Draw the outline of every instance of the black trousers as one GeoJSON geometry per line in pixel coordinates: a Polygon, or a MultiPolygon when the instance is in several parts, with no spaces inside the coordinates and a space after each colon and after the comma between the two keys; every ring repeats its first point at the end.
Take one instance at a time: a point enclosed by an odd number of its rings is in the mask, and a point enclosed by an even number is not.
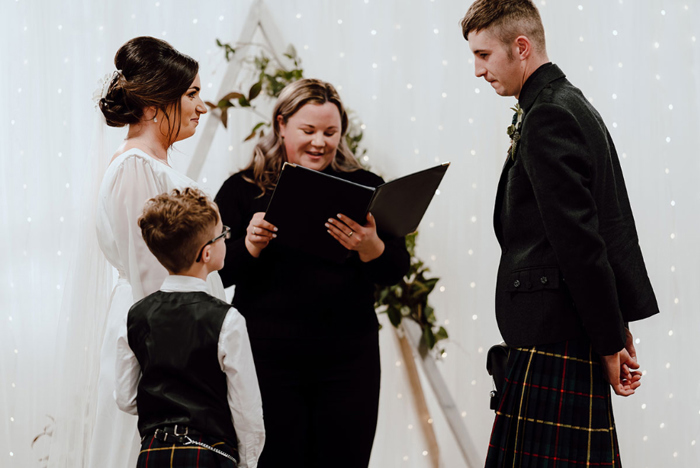
{"type": "Polygon", "coordinates": [[[258,468],[364,468],[368,466],[377,422],[380,376],[378,333],[374,331],[355,337],[274,339],[251,335],[251,343],[262,397],[266,436],[265,445],[258,468]]]}

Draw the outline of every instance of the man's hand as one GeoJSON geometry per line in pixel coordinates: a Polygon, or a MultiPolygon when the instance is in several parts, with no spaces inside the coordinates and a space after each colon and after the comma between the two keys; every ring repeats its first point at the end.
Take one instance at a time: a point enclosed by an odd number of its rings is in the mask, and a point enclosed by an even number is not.
{"type": "Polygon", "coordinates": [[[605,375],[613,390],[617,395],[624,396],[629,396],[635,393],[635,391],[641,384],[641,373],[636,370],[640,368],[636,358],[636,352],[632,343],[632,335],[628,332],[628,336],[626,342],[626,348],[612,355],[601,356],[601,363],[604,369],[605,375]],[[631,352],[628,351],[628,345],[631,352]]]}

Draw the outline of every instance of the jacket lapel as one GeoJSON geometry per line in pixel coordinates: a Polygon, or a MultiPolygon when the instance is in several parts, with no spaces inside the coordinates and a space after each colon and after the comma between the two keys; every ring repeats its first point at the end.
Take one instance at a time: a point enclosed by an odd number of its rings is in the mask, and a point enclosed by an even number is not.
{"type": "MultiPolygon", "coordinates": [[[[543,65],[539,68],[531,75],[523,86],[519,98],[519,103],[524,112],[526,117],[527,113],[534,103],[537,97],[546,86],[553,81],[565,77],[565,75],[559,67],[551,62],[543,65]]],[[[503,201],[506,189],[507,175],[514,162],[509,153],[509,151],[501,173],[498,185],[494,209],[493,221],[495,233],[500,245],[503,245],[501,218],[501,214],[503,207],[503,201]]],[[[523,127],[525,122],[523,119],[523,127]]]]}
{"type": "Polygon", "coordinates": [[[501,245],[503,244],[502,233],[500,218],[507,177],[508,171],[513,166],[513,161],[508,152],[503,166],[498,185],[494,209],[493,219],[494,229],[497,239],[501,245]]]}

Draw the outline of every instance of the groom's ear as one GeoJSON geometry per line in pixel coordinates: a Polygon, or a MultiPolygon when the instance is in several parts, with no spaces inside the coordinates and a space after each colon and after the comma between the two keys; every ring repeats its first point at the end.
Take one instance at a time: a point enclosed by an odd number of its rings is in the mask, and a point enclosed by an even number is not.
{"type": "Polygon", "coordinates": [[[527,36],[522,35],[515,38],[515,44],[517,48],[517,53],[520,60],[525,60],[529,58],[532,53],[532,43],[527,36]]]}

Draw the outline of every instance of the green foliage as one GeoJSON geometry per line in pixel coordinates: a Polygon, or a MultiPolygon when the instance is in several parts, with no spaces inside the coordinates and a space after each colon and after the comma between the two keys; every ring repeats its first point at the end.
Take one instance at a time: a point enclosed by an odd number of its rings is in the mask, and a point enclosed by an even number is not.
{"type": "Polygon", "coordinates": [[[235,54],[236,50],[229,45],[230,44],[225,44],[221,43],[217,38],[216,40],[217,46],[218,46],[224,49],[225,53],[226,60],[229,61],[231,56],[235,54]]]}
{"type": "MultiPolygon", "coordinates": [[[[398,284],[391,286],[377,286],[375,292],[375,308],[383,308],[393,326],[398,328],[404,318],[410,319],[419,324],[422,330],[421,341],[430,349],[435,348],[439,341],[447,339],[448,334],[444,327],[437,327],[434,310],[428,303],[428,296],[434,289],[440,278],[427,278],[425,274],[430,271],[421,260],[416,257],[415,252],[417,233],[415,232],[406,236],[406,246],[411,258],[410,269],[398,284]]],[[[442,354],[444,350],[438,349],[438,354],[442,354]]]]}

